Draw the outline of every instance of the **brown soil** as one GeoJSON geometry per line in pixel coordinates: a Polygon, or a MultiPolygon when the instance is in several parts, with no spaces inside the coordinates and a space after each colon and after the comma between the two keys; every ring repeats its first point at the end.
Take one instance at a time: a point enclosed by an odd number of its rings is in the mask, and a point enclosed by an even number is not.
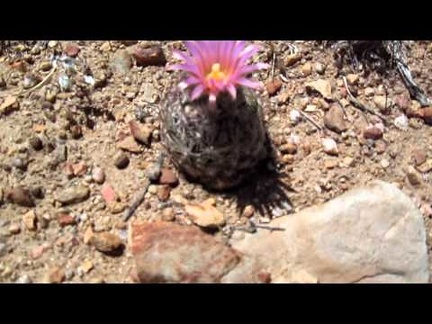
{"type": "MultiPolygon", "coordinates": [[[[85,243],[85,234],[92,225],[95,232],[110,232],[120,237],[127,246],[127,227],[122,220],[122,209],[128,206],[141,191],[146,178],[146,170],[157,158],[162,149],[159,139],[157,104],[176,76],[161,65],[138,66],[130,53],[136,45],[161,47],[169,63],[172,49],[182,47],[181,42],[118,42],[79,41],[75,44],[52,42],[14,42],[0,46],[0,282],[57,282],[131,282],[132,259],[127,248],[115,254],[106,254],[85,243]],[[130,134],[128,121],[138,120],[152,129],[151,146],[138,144],[139,153],[124,151],[130,161],[126,168],[119,169],[114,163],[120,150],[116,145],[130,134]],[[78,185],[88,186],[91,195],[80,202],[63,206],[55,199],[63,190],[78,185]],[[18,95],[24,86],[35,86],[53,71],[52,56],[68,51],[73,57],[79,49],[74,65],[76,72],[67,72],[63,63],[59,61],[52,75],[39,87],[18,95]],[[102,168],[105,174],[105,184],[110,184],[119,197],[115,208],[101,197],[102,185],[92,180],[92,170],[95,166],[102,168]],[[35,207],[24,207],[10,201],[10,191],[19,186],[29,188],[35,207]],[[29,230],[29,211],[34,211],[37,222],[35,231],[29,230]],[[59,76],[69,74],[70,85],[59,86],[59,76]],[[85,75],[92,75],[97,84],[91,85],[85,82],[85,75]],[[75,221],[62,227],[60,222],[69,220],[63,215],[71,215],[75,221]],[[43,143],[39,150],[35,135],[43,143]],[[77,170],[73,176],[72,165],[77,170]]],[[[266,84],[271,96],[265,91],[261,94],[268,107],[265,112],[268,130],[276,149],[280,177],[272,176],[265,170],[248,184],[230,193],[209,192],[179,176],[179,185],[172,189],[168,200],[164,201],[161,185],[152,184],[141,205],[128,222],[136,218],[151,221],[169,218],[165,209],[172,206],[173,222],[194,226],[184,211],[182,200],[199,203],[211,197],[215,198],[217,209],[224,213],[227,224],[213,235],[224,241],[231,226],[244,225],[248,219],[242,210],[247,204],[263,211],[262,216],[255,212],[255,221],[268,222],[269,218],[287,214],[284,210],[292,208],[291,212],[324,202],[356,186],[377,178],[394,183],[417,202],[423,212],[429,240],[432,223],[432,191],[430,173],[432,169],[432,128],[419,118],[410,118],[406,129],[397,128],[393,121],[405,111],[419,109],[418,104],[410,99],[407,91],[397,73],[381,75],[376,72],[365,74],[345,65],[338,75],[332,50],[319,42],[272,42],[276,59],[282,63],[286,73],[281,80],[277,63],[271,80],[271,71],[260,73],[257,77],[266,84]],[[385,116],[387,122],[382,139],[364,139],[363,132],[368,125],[382,122],[378,117],[358,110],[349,104],[342,78],[347,75],[351,92],[362,102],[385,116]],[[324,125],[324,116],[335,104],[340,110],[339,101],[344,107],[346,129],[340,134],[330,130],[324,125]],[[321,95],[307,90],[306,83],[319,79],[328,81],[332,88],[331,100],[324,100],[321,95]],[[338,155],[332,155],[323,151],[322,138],[331,138],[337,143],[338,155]],[[296,123],[289,118],[292,109],[301,110],[323,130],[304,118],[296,123]],[[378,108],[377,104],[382,96],[387,97],[387,107],[378,108]],[[318,62],[326,69],[319,72],[318,62]]],[[[411,42],[409,47],[408,62],[415,80],[425,92],[432,95],[432,42],[411,42]]],[[[270,42],[257,42],[265,46],[258,58],[271,63],[270,42]]],[[[168,160],[164,167],[173,168],[168,160]]]]}

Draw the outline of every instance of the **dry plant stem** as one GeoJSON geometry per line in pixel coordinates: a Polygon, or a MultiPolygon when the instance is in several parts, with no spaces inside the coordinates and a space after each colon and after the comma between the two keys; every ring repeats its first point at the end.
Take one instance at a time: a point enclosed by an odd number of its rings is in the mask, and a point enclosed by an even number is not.
{"type": "MultiPolygon", "coordinates": [[[[136,196],[131,205],[128,209],[125,210],[122,217],[125,222],[131,217],[139,206],[143,203],[144,199],[149,187],[150,183],[150,180],[147,176],[144,180],[143,188],[141,192],[136,196]]],[[[156,162],[159,168],[161,168],[163,164],[164,156],[161,152],[156,162]]]]}
{"type": "Polygon", "coordinates": [[[18,95],[23,95],[27,93],[31,92],[39,88],[45,84],[54,73],[56,69],[56,66],[54,66],[47,76],[39,83],[33,87],[27,90],[23,91],[23,90],[15,94],[18,95]]]}
{"type": "Polygon", "coordinates": [[[309,122],[320,131],[322,132],[323,130],[323,128],[318,124],[310,117],[307,114],[300,110],[298,110],[301,115],[309,122]]]}
{"type": "Polygon", "coordinates": [[[382,115],[379,113],[368,107],[363,104],[353,96],[349,89],[346,78],[344,76],[343,78],[343,82],[349,96],[349,101],[357,108],[363,111],[363,112],[367,112],[376,116],[386,123],[387,123],[387,119],[382,115]]]}

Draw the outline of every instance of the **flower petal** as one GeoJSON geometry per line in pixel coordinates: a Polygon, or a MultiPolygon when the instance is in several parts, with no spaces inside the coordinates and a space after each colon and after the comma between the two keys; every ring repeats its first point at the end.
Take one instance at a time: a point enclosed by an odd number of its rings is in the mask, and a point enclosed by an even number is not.
{"type": "Polygon", "coordinates": [[[204,90],[204,86],[202,84],[198,84],[194,89],[191,94],[191,100],[194,100],[198,98],[203,94],[204,90]]]}
{"type": "Polygon", "coordinates": [[[237,90],[236,92],[236,87],[232,84],[231,83],[227,85],[227,89],[233,100],[237,99],[236,98],[237,90]]]}
{"type": "Polygon", "coordinates": [[[250,80],[245,78],[238,78],[240,79],[236,80],[236,83],[245,87],[251,88],[254,89],[260,89],[262,86],[261,82],[255,81],[250,80]]]}

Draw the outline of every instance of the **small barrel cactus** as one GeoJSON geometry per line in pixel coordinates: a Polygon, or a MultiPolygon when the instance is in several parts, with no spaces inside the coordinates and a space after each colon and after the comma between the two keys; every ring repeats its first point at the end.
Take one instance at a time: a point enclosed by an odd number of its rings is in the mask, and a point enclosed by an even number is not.
{"type": "Polygon", "coordinates": [[[162,141],[174,164],[188,179],[201,183],[209,189],[223,190],[239,185],[254,169],[259,163],[268,157],[270,149],[263,118],[262,107],[254,90],[259,88],[261,84],[248,78],[252,72],[268,67],[265,63],[248,64],[248,60],[260,50],[256,45],[247,45],[242,41],[191,41],[184,43],[192,56],[176,51],[173,56],[184,63],[169,66],[170,70],[182,70],[186,76],[176,87],[168,92],[161,103],[160,112],[162,141]]]}

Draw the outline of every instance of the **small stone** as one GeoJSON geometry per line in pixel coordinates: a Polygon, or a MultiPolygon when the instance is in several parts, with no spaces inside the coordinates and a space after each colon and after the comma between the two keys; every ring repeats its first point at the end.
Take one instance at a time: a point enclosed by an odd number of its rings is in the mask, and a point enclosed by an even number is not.
{"type": "Polygon", "coordinates": [[[11,190],[10,190],[5,193],[5,198],[15,204],[25,207],[34,207],[35,205],[30,192],[28,189],[21,187],[17,187],[11,190]]]}
{"type": "Polygon", "coordinates": [[[83,240],[84,244],[89,244],[91,239],[94,234],[93,230],[91,226],[89,226],[84,233],[84,235],[83,240]]]}
{"type": "Polygon", "coordinates": [[[375,143],[375,150],[377,154],[383,154],[386,150],[387,146],[386,142],[385,142],[382,140],[377,140],[375,143]]]}
{"type": "Polygon", "coordinates": [[[105,180],[105,174],[102,168],[98,167],[94,167],[92,171],[92,179],[98,184],[103,184],[105,180]]]}
{"type": "Polygon", "coordinates": [[[142,67],[151,66],[165,66],[167,61],[162,48],[159,46],[154,46],[146,48],[143,48],[139,46],[135,46],[132,54],[135,59],[138,66],[144,66],[142,67]]]}
{"type": "Polygon", "coordinates": [[[178,178],[175,172],[171,169],[166,168],[162,168],[161,170],[161,174],[159,179],[159,183],[169,185],[173,187],[177,186],[179,182],[178,178]]]}
{"type": "Polygon", "coordinates": [[[403,94],[396,96],[395,102],[396,106],[403,112],[405,112],[409,110],[410,106],[410,97],[407,95],[403,94]]]}
{"type": "Polygon", "coordinates": [[[317,92],[321,94],[325,99],[332,99],[332,88],[330,83],[328,80],[320,79],[319,80],[306,83],[306,89],[312,90],[317,92]]]}
{"type": "Polygon", "coordinates": [[[199,204],[189,204],[185,206],[185,210],[195,224],[201,227],[208,228],[216,228],[224,225],[225,223],[224,215],[212,205],[205,203],[199,204]]]}
{"type": "Polygon", "coordinates": [[[244,209],[242,215],[243,217],[250,218],[254,215],[255,211],[255,209],[253,205],[246,205],[244,209]]]}
{"type": "Polygon", "coordinates": [[[0,105],[0,114],[7,114],[15,110],[18,110],[19,108],[19,104],[16,97],[12,96],[7,96],[0,105]]]}
{"type": "Polygon", "coordinates": [[[70,225],[75,225],[76,223],[75,217],[67,213],[65,213],[61,212],[57,214],[57,220],[60,227],[64,227],[70,225]]]}
{"type": "Polygon", "coordinates": [[[314,68],[317,73],[321,75],[323,75],[325,72],[326,66],[323,64],[319,62],[317,62],[314,64],[314,68]]]}
{"type": "Polygon", "coordinates": [[[312,71],[312,64],[310,62],[306,62],[301,68],[301,71],[303,75],[304,76],[308,77],[307,76],[311,75],[312,71]]]}
{"type": "Polygon", "coordinates": [[[412,157],[414,161],[415,166],[418,166],[426,162],[427,156],[426,152],[423,150],[418,149],[414,149],[412,152],[412,157]]]}
{"type": "Polygon", "coordinates": [[[326,169],[333,169],[338,166],[339,162],[335,159],[328,159],[324,161],[324,165],[326,169]]]}
{"type": "Polygon", "coordinates": [[[100,47],[99,46],[100,51],[104,52],[108,52],[111,51],[111,46],[109,41],[104,42],[100,47]]]}
{"type": "Polygon", "coordinates": [[[164,202],[168,200],[170,196],[171,188],[171,187],[167,185],[162,185],[164,186],[159,187],[157,191],[157,196],[160,201],[164,202]]]}
{"type": "Polygon", "coordinates": [[[327,128],[339,134],[347,130],[348,126],[346,122],[345,123],[344,113],[342,109],[338,106],[336,105],[332,105],[324,117],[324,123],[327,128]]]}
{"type": "Polygon", "coordinates": [[[90,239],[88,243],[97,249],[95,250],[97,250],[104,253],[110,253],[115,251],[119,249],[123,244],[121,240],[117,235],[107,232],[103,232],[101,233],[94,233],[90,239]]]}
{"type": "Polygon", "coordinates": [[[288,67],[293,65],[299,61],[301,60],[302,56],[300,52],[298,52],[291,54],[287,55],[285,59],[284,60],[285,65],[288,67]]]}
{"type": "Polygon", "coordinates": [[[281,80],[277,78],[278,79],[273,79],[267,82],[266,85],[266,89],[270,97],[274,95],[280,90],[282,86],[282,82],[281,80]]]}
{"type": "Polygon", "coordinates": [[[27,275],[23,275],[18,278],[15,282],[15,283],[20,284],[28,284],[32,283],[32,281],[29,275],[25,274],[27,275]]]}
{"type": "Polygon", "coordinates": [[[10,225],[8,229],[9,233],[15,235],[20,233],[21,229],[19,224],[18,223],[14,223],[10,225]]]}
{"type": "Polygon", "coordinates": [[[70,131],[73,139],[78,139],[82,137],[82,130],[81,126],[77,125],[74,125],[70,127],[70,131]]]}
{"type": "Polygon", "coordinates": [[[88,199],[90,195],[90,190],[88,187],[81,185],[77,185],[63,190],[56,195],[56,200],[65,205],[73,204],[82,202],[88,199]]]}
{"type": "Polygon", "coordinates": [[[14,157],[11,161],[11,165],[20,170],[25,171],[26,171],[27,167],[27,162],[22,159],[19,157],[14,157]]]}
{"type": "Polygon", "coordinates": [[[75,57],[79,54],[80,50],[80,47],[75,43],[67,43],[64,48],[64,52],[67,56],[71,57],[75,57]]]}
{"type": "Polygon", "coordinates": [[[365,139],[369,139],[376,140],[381,139],[383,136],[383,130],[375,126],[368,126],[363,132],[363,136],[365,139]]]}
{"type": "Polygon", "coordinates": [[[359,77],[357,74],[348,74],[346,77],[346,79],[349,85],[356,85],[358,83],[359,77]]]}
{"type": "Polygon", "coordinates": [[[330,155],[338,155],[339,152],[337,146],[336,142],[333,139],[329,138],[323,138],[322,140],[322,144],[324,152],[330,155]]]}
{"type": "Polygon", "coordinates": [[[7,254],[8,252],[8,247],[6,243],[0,242],[0,257],[1,257],[7,254]]]}
{"type": "Polygon", "coordinates": [[[132,58],[130,54],[125,50],[118,50],[114,55],[111,61],[111,66],[114,71],[115,72],[119,73],[124,74],[129,72],[133,64],[132,58]]]}
{"type": "Polygon", "coordinates": [[[128,151],[134,153],[139,153],[143,151],[142,149],[143,148],[138,145],[133,136],[128,136],[121,141],[117,143],[117,147],[123,150],[128,151]]]}
{"type": "Polygon", "coordinates": [[[423,119],[426,124],[432,125],[432,107],[421,108],[422,115],[421,113],[423,119]]]}
{"type": "Polygon", "coordinates": [[[411,166],[408,166],[406,173],[407,178],[409,182],[412,186],[417,186],[421,184],[422,182],[422,178],[420,174],[411,166]]]}
{"type": "Polygon", "coordinates": [[[302,116],[298,110],[294,109],[290,111],[290,119],[292,124],[295,125],[301,121],[302,117],[302,116]]]}
{"type": "Polygon", "coordinates": [[[38,218],[38,223],[42,229],[45,229],[49,227],[49,224],[51,220],[51,218],[49,214],[46,213],[41,216],[43,217],[38,218]]]}
{"type": "Polygon", "coordinates": [[[366,89],[365,87],[364,94],[367,97],[371,97],[373,96],[375,92],[373,88],[369,87],[367,87],[366,89]]]}
{"type": "Polygon", "coordinates": [[[281,153],[286,154],[296,154],[297,150],[297,145],[293,143],[289,143],[282,145],[280,148],[281,153]]]}
{"type": "Polygon", "coordinates": [[[80,266],[80,268],[84,274],[86,274],[90,272],[94,267],[94,265],[92,261],[88,260],[86,261],[84,261],[80,266]]]}
{"type": "Polygon", "coordinates": [[[43,147],[43,143],[39,137],[35,136],[34,136],[29,139],[29,143],[32,148],[37,151],[40,151],[43,147]]]}
{"type": "Polygon", "coordinates": [[[48,282],[51,283],[62,283],[66,278],[66,276],[64,270],[59,267],[54,267],[49,271],[48,276],[48,282]]]}
{"type": "Polygon", "coordinates": [[[427,161],[422,164],[418,166],[416,166],[416,169],[422,173],[427,173],[431,171],[432,169],[432,159],[428,159],[427,161]]]}
{"type": "Polygon", "coordinates": [[[162,221],[169,222],[171,222],[175,220],[175,216],[174,211],[172,207],[167,207],[162,210],[162,221]]]}
{"type": "Polygon", "coordinates": [[[31,231],[35,231],[37,229],[36,222],[36,215],[34,211],[35,210],[32,210],[23,215],[22,219],[24,224],[27,229],[31,231]]]}
{"type": "Polygon", "coordinates": [[[150,146],[151,141],[152,129],[146,125],[143,125],[135,121],[130,121],[129,124],[130,130],[132,135],[136,141],[147,146],[150,146]]]}
{"type": "Polygon", "coordinates": [[[126,205],[124,203],[116,201],[117,202],[115,202],[108,204],[109,211],[113,214],[118,214],[122,212],[126,209],[126,205]]]}
{"type": "Polygon", "coordinates": [[[101,190],[101,194],[106,203],[109,204],[119,201],[119,197],[110,184],[106,183],[102,186],[101,190]]]}
{"type": "Polygon", "coordinates": [[[41,245],[36,247],[31,250],[29,254],[32,259],[37,259],[42,256],[42,255],[48,248],[48,246],[44,244],[41,245]]]}
{"type": "Polygon", "coordinates": [[[125,169],[129,164],[129,160],[128,156],[124,153],[123,152],[119,152],[115,155],[114,160],[114,165],[119,169],[125,169]]]}
{"type": "Polygon", "coordinates": [[[379,110],[383,112],[388,110],[388,109],[391,105],[390,100],[388,99],[384,96],[375,96],[373,100],[375,105],[376,105],[379,110]]]}
{"type": "Polygon", "coordinates": [[[84,175],[87,171],[88,168],[85,162],[83,161],[80,162],[72,165],[73,173],[76,176],[80,176],[84,175]]]}
{"type": "Polygon", "coordinates": [[[388,168],[390,166],[390,162],[386,159],[382,159],[380,163],[381,167],[384,169],[388,168]]]}

